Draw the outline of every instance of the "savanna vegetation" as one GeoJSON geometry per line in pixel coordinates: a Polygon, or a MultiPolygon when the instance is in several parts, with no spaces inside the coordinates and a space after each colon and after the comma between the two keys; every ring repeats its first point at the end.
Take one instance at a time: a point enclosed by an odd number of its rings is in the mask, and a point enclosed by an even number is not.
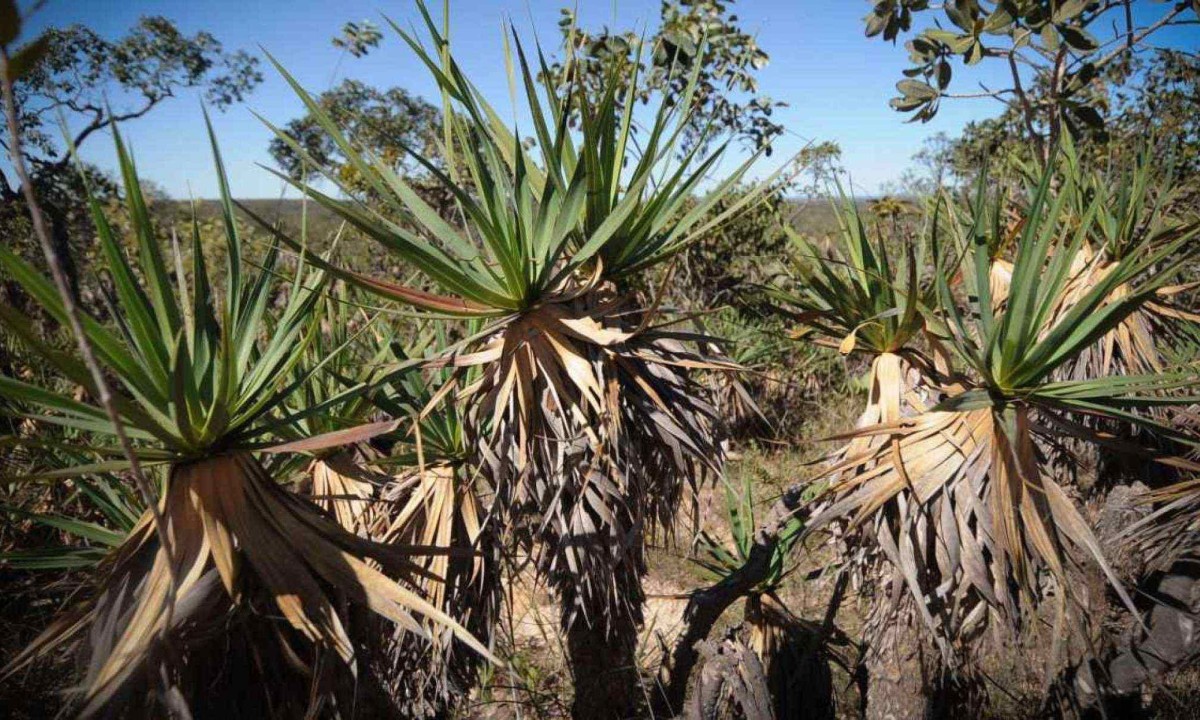
{"type": "Polygon", "coordinates": [[[997,115],[930,138],[889,195],[856,197],[834,143],[814,141],[790,158],[772,149],[786,130],[757,77],[770,58],[727,0],[665,0],[650,31],[584,27],[564,8],[557,39],[505,25],[503,58],[516,110],[483,93],[458,60],[451,4],[405,8],[415,22],[354,21],[330,34],[345,63],[388,49],[433,79],[435,98],[346,78],[313,93],[267,52],[247,54],[153,16],[115,40],[76,25],[29,37],[18,5],[0,0],[0,67],[6,164],[0,166],[0,713],[12,717],[712,718],[1195,717],[1200,691],[1200,67],[1197,50],[1157,44],[1164,31],[1200,33],[1195,0],[878,0],[865,4],[864,40],[903,43],[910,59],[891,106],[919,123],[965,97],[994,99],[997,115]],[[186,90],[201,91],[211,112],[243,101],[269,72],[284,79],[304,108],[297,118],[264,117],[275,169],[291,200],[240,200],[209,121],[215,200],[173,201],[141,175],[121,128],[186,90]],[[81,144],[113,143],[113,172],[78,158],[81,144]],[[1012,82],[963,91],[978,68],[995,66],[1012,82]]]}

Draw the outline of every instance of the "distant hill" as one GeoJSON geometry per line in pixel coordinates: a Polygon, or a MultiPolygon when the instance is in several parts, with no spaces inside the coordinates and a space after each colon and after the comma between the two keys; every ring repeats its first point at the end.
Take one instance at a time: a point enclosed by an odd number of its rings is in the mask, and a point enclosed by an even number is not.
{"type": "MultiPolygon", "coordinates": [[[[304,202],[298,199],[241,199],[236,202],[243,205],[256,215],[272,223],[278,222],[282,228],[291,233],[297,233],[300,229],[302,216],[307,212],[307,224],[310,236],[314,240],[330,238],[336,233],[341,224],[341,219],[332,212],[313,201],[304,202]]],[[[220,219],[222,212],[219,200],[197,200],[196,205],[198,217],[201,221],[220,219]]],[[[187,212],[191,203],[179,201],[177,211],[187,212]]],[[[252,222],[250,218],[239,212],[240,216],[248,222],[252,222]]]]}
{"type": "MultiPolygon", "coordinates": [[[[302,218],[307,213],[308,248],[319,253],[326,251],[341,229],[342,234],[338,242],[338,255],[343,265],[364,272],[385,276],[408,272],[407,264],[392,253],[380,250],[379,246],[347,225],[344,229],[341,217],[312,201],[305,202],[299,199],[268,199],[257,198],[238,200],[239,204],[267,222],[278,225],[289,237],[300,239],[302,218]]],[[[815,238],[829,237],[839,231],[833,206],[825,199],[789,199],[788,218],[793,228],[799,233],[815,238]]],[[[222,208],[219,200],[198,200],[195,204],[207,252],[211,252],[213,261],[220,256],[222,208]]],[[[177,228],[186,227],[191,217],[191,202],[168,200],[154,202],[156,212],[170,217],[177,228]]],[[[239,208],[238,214],[248,231],[246,237],[248,251],[253,254],[264,251],[267,245],[267,234],[257,230],[257,224],[239,208]]]]}
{"type": "MultiPolygon", "coordinates": [[[[837,226],[830,202],[824,199],[793,198],[787,201],[791,208],[789,218],[797,231],[819,236],[836,231],[837,226]]],[[[271,222],[279,222],[288,233],[298,233],[305,204],[301,199],[266,199],[259,198],[237,200],[260,217],[271,222]]],[[[307,204],[307,222],[310,240],[323,245],[326,240],[333,237],[341,225],[341,220],[332,212],[310,200],[307,204]]],[[[216,200],[199,200],[196,204],[201,221],[219,219],[221,215],[220,203],[216,200]]],[[[185,212],[190,203],[178,201],[179,210],[185,212]]],[[[859,204],[866,205],[870,199],[860,199],[859,204]]]]}

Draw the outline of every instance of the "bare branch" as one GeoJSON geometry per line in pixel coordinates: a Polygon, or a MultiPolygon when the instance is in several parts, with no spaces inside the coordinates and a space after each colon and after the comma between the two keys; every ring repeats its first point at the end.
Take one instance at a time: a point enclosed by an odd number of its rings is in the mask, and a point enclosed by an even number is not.
{"type": "MultiPolygon", "coordinates": [[[[1066,66],[1069,55],[1065,43],[1060,49],[1055,63],[1049,91],[1049,98],[1054,99],[1059,97],[1063,87],[1063,83],[1066,76],[1066,66]]],[[[1057,145],[1061,135],[1062,114],[1059,109],[1052,107],[1048,117],[1050,129],[1048,145],[1043,145],[1043,157],[1048,160],[1050,149],[1057,145]]]]}
{"type": "Polygon", "coordinates": [[[1007,56],[1013,82],[1013,92],[1017,95],[1022,111],[1022,116],[1025,127],[1030,137],[1037,145],[1040,156],[1045,157],[1046,151],[1044,140],[1036,130],[1034,110],[1024,90],[1015,56],[1010,52],[1007,56]]]}
{"type": "MultiPolygon", "coordinates": [[[[72,146],[78,148],[84,140],[96,132],[106,129],[114,124],[139,118],[145,115],[164,99],[172,96],[171,92],[149,98],[146,104],[137,110],[115,115],[108,115],[98,108],[93,110],[99,112],[90,123],[77,133],[72,142],[72,146]]],[[[59,158],[46,164],[47,168],[54,171],[59,171],[65,168],[72,158],[69,149],[59,158]]]]}
{"type": "Polygon", "coordinates": [[[171,626],[170,617],[175,601],[176,574],[171,557],[171,545],[158,503],[157,493],[146,477],[127,434],[110,389],[83,328],[78,309],[66,275],[56,253],[21,150],[21,134],[13,84],[9,74],[10,59],[7,48],[0,46],[0,92],[3,96],[4,107],[11,142],[9,154],[29,210],[34,231],[40,244],[82,358],[91,375],[98,399],[114,429],[123,453],[130,464],[130,469],[144,501],[149,509],[162,551],[167,560],[166,566],[169,577],[165,629],[171,626]]]}
{"type": "MultiPolygon", "coordinates": [[[[1149,35],[1165,26],[1184,11],[1188,5],[1184,3],[1177,3],[1173,9],[1153,24],[1130,36],[1128,43],[1129,47],[1138,44],[1149,35]]],[[[1116,48],[1094,63],[1097,70],[1102,68],[1127,50],[1123,48],[1116,48]]]]}
{"type": "Polygon", "coordinates": [[[954,99],[983,99],[988,98],[995,99],[999,99],[1007,104],[1007,101],[1002,100],[1001,96],[1014,93],[1013,89],[989,90],[985,88],[983,91],[972,93],[941,93],[939,97],[954,99]]]}
{"type": "Polygon", "coordinates": [[[1126,27],[1126,35],[1127,41],[1126,48],[1131,51],[1134,46],[1134,32],[1132,12],[1132,0],[1124,0],[1124,15],[1126,27]]]}

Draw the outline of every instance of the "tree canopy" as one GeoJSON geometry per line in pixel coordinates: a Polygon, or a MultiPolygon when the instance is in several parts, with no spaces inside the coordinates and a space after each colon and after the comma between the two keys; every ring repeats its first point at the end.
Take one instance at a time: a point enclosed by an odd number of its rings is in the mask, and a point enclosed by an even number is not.
{"type": "MultiPolygon", "coordinates": [[[[436,155],[437,134],[441,124],[441,113],[436,107],[418,96],[400,87],[380,89],[355,79],[345,79],[331,89],[317,96],[316,103],[360,145],[393,167],[412,170],[406,148],[428,155],[436,155]]],[[[277,137],[270,142],[269,151],[275,161],[285,173],[296,179],[311,180],[320,173],[320,168],[335,167],[344,182],[357,189],[366,190],[338,146],[322,128],[315,117],[310,113],[288,122],[282,129],[302,147],[319,166],[307,165],[288,143],[277,137]]]]}
{"type": "MultiPolygon", "coordinates": [[[[65,170],[70,162],[69,149],[59,140],[58,119],[60,112],[71,131],[71,141],[76,147],[114,123],[140,118],[185,89],[198,89],[207,105],[220,110],[241,101],[262,81],[258,60],[244,51],[227,51],[217,37],[202,31],[188,36],[166,17],[143,17],[126,35],[111,40],[82,25],[50,29],[29,45],[39,48],[39,58],[13,83],[27,154],[35,181],[46,181],[65,170]]],[[[2,178],[5,197],[15,196],[17,189],[7,176],[2,178]]],[[[0,139],[0,147],[7,151],[6,141],[0,139]]]]}
{"type": "Polygon", "coordinates": [[[662,0],[658,27],[642,41],[640,34],[630,30],[618,31],[606,27],[592,32],[580,26],[575,11],[564,7],[559,24],[568,55],[551,65],[550,72],[562,79],[569,73],[579,73],[592,94],[599,94],[610,79],[630,76],[624,70],[636,63],[644,80],[637,89],[636,100],[644,104],[658,93],[674,99],[681,97],[696,70],[696,89],[692,102],[696,121],[689,130],[692,141],[704,130],[699,123],[712,123],[713,128],[750,141],[756,147],[763,147],[784,130],[773,118],[774,109],[783,105],[760,92],[757,73],[769,63],[769,55],[758,44],[754,35],[743,28],[732,8],[735,0],[662,0]],[[644,56],[636,56],[640,45],[648,49],[644,56]]]}
{"type": "Polygon", "coordinates": [[[1104,130],[1107,95],[1103,77],[1113,64],[1139,52],[1151,36],[1169,27],[1200,22],[1200,4],[1193,2],[1152,3],[1129,0],[955,0],[937,4],[924,0],[879,0],[864,20],[866,35],[893,42],[913,29],[915,20],[924,19],[928,23],[906,42],[910,64],[896,87],[900,95],[890,101],[895,110],[911,114],[911,119],[925,122],[935,117],[943,100],[959,98],[993,98],[1005,104],[1019,124],[1019,131],[1038,146],[1043,158],[1065,129],[1075,136],[1104,130]],[[981,84],[978,91],[951,91],[956,63],[961,71],[984,62],[1005,63],[1010,81],[996,88],[981,84]],[[1152,19],[1137,22],[1134,6],[1151,14],[1152,19]]]}

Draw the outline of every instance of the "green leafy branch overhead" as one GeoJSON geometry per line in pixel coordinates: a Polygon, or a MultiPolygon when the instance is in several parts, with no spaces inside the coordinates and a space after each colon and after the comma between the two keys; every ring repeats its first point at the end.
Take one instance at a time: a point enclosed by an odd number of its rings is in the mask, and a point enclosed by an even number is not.
{"type": "Polygon", "coordinates": [[[865,19],[865,34],[893,42],[913,29],[916,20],[924,16],[929,22],[905,43],[910,63],[897,87],[899,95],[890,102],[893,108],[925,123],[935,117],[944,98],[991,98],[1019,111],[1028,138],[1038,143],[1044,157],[1064,128],[1074,135],[1103,129],[1105,111],[1102,94],[1095,93],[1106,66],[1143,48],[1149,37],[1168,27],[1200,23],[1200,6],[1195,2],[1156,3],[1149,11],[1150,3],[1109,0],[953,0],[935,5],[926,0],[879,0],[865,19]],[[1006,64],[1008,80],[995,88],[981,84],[978,91],[951,92],[956,60],[962,69],[988,60],[994,60],[1006,64]]]}
{"type": "MultiPolygon", "coordinates": [[[[783,132],[783,126],[773,120],[774,109],[786,105],[759,93],[757,73],[769,63],[769,55],[758,45],[755,36],[742,27],[732,8],[734,0],[678,0],[661,3],[660,25],[653,33],[617,32],[606,28],[593,32],[580,27],[574,10],[563,9],[559,25],[571,57],[556,61],[547,69],[560,87],[567,80],[579,80],[593,97],[600,97],[611,80],[624,84],[630,67],[637,64],[641,78],[632,100],[645,105],[656,95],[675,101],[681,100],[693,69],[698,76],[689,100],[693,117],[685,137],[684,148],[702,140],[706,125],[712,123],[717,134],[730,133],[770,152],[769,141],[783,132]],[[638,50],[643,46],[653,49],[647,57],[638,50]],[[623,69],[613,74],[613,64],[623,69]]],[[[625,84],[620,85],[616,96],[624,97],[625,84]]]]}
{"type": "Polygon", "coordinates": [[[344,24],[341,34],[332,38],[332,43],[335,47],[345,50],[355,57],[360,58],[368,54],[371,49],[378,47],[382,39],[383,35],[378,26],[368,20],[358,22],[348,22],[344,24]]]}

